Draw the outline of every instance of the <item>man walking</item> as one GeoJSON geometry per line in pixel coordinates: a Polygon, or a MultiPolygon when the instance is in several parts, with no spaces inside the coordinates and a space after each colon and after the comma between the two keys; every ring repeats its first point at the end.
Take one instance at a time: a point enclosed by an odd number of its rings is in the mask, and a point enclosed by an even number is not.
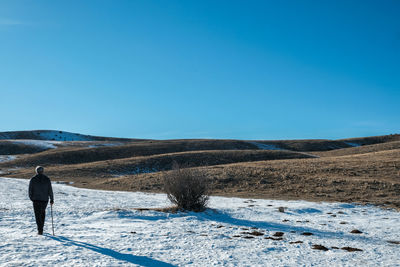
{"type": "Polygon", "coordinates": [[[29,185],[29,197],[33,204],[36,221],[39,236],[43,234],[43,230],[45,219],[45,214],[48,203],[50,197],[50,204],[53,205],[54,203],[54,199],[52,187],[51,182],[49,178],[43,174],[45,168],[38,166],[35,170],[37,175],[31,178],[29,185]]]}

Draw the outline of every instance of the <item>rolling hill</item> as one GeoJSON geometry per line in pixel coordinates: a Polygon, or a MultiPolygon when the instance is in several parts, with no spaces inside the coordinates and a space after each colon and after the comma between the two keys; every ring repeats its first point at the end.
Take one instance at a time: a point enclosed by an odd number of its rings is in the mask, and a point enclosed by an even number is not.
{"type": "Polygon", "coordinates": [[[400,135],[393,135],[335,140],[221,140],[205,139],[159,140],[125,139],[89,136],[58,131],[27,131],[23,132],[0,132],[0,174],[7,177],[30,178],[36,165],[43,165],[46,169],[46,173],[55,181],[73,182],[75,186],[100,189],[155,192],[163,191],[163,173],[171,170],[172,163],[176,162],[185,168],[195,168],[206,173],[210,180],[212,194],[216,195],[284,199],[304,199],[318,201],[334,201],[370,203],[400,208],[400,135]]]}

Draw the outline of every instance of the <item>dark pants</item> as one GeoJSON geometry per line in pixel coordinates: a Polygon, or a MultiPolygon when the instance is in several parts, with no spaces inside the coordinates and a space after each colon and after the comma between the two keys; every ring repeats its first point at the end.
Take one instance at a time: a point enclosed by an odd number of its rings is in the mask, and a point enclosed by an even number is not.
{"type": "Polygon", "coordinates": [[[33,201],[33,204],[36,221],[38,232],[39,234],[43,234],[43,230],[45,219],[45,214],[48,201],[33,201]]]}

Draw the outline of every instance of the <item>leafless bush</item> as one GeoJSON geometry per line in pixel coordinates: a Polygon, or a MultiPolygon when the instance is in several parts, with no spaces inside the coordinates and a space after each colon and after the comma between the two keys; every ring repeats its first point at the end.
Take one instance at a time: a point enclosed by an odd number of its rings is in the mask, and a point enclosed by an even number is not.
{"type": "Polygon", "coordinates": [[[174,164],[173,170],[169,172],[164,173],[164,189],[170,201],[176,205],[180,209],[192,211],[203,211],[206,207],[209,199],[208,192],[208,180],[207,176],[205,172],[197,169],[185,168],[181,168],[176,164],[174,164]]]}

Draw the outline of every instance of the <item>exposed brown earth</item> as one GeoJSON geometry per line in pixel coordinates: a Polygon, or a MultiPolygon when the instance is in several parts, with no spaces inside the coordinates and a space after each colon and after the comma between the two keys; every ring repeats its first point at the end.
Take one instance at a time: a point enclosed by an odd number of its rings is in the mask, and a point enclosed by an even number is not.
{"type": "MultiPolygon", "coordinates": [[[[20,154],[16,160],[0,163],[1,176],[25,178],[30,178],[33,174],[33,167],[37,165],[45,166],[46,172],[53,180],[72,182],[79,187],[113,190],[161,192],[163,188],[163,172],[169,172],[174,161],[186,167],[197,168],[205,172],[210,179],[210,192],[214,195],[233,196],[251,198],[300,199],[316,201],[335,201],[377,204],[400,209],[400,135],[336,140],[245,141],[235,140],[170,140],[164,141],[150,140],[130,141],[103,147],[101,141],[97,141],[96,147],[88,147],[91,142],[78,142],[41,152],[31,151],[20,154]],[[256,146],[260,144],[272,144],[289,150],[261,150],[256,146]],[[351,147],[348,142],[363,145],[358,147],[351,147]]],[[[10,142],[0,141],[0,151],[10,149],[6,146],[10,142]]],[[[22,146],[14,151],[28,148],[22,146]]]]}
{"type": "Polygon", "coordinates": [[[326,247],[322,245],[317,244],[313,244],[315,245],[312,245],[312,249],[320,250],[324,251],[328,251],[329,249],[326,247]]]}
{"type": "Polygon", "coordinates": [[[343,247],[340,249],[345,250],[349,252],[353,252],[362,251],[364,250],[356,248],[350,247],[343,247]]]}

